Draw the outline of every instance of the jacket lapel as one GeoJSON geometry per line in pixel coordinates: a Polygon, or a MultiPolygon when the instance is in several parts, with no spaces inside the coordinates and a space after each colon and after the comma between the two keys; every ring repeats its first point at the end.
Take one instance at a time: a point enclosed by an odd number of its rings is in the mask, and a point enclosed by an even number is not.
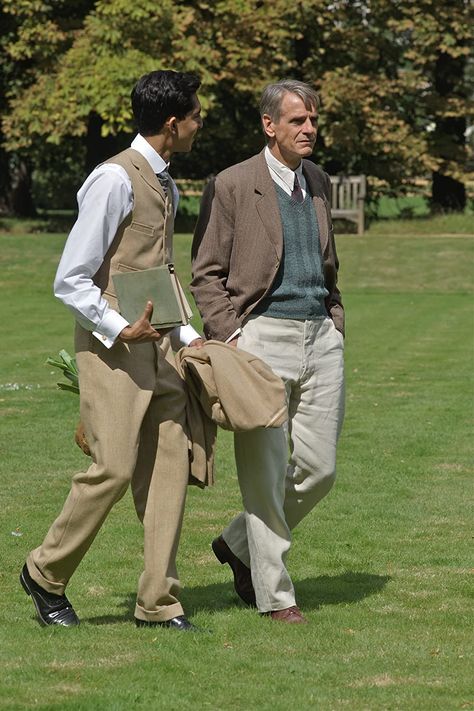
{"type": "Polygon", "coordinates": [[[316,177],[308,167],[306,161],[303,161],[303,173],[310,193],[312,197],[319,228],[319,235],[321,247],[321,253],[324,255],[328,242],[329,234],[329,226],[328,215],[329,205],[320,180],[316,177]]]}
{"type": "Polygon", "coordinates": [[[280,213],[276,192],[264,155],[264,150],[257,157],[255,188],[256,206],[257,211],[265,229],[267,235],[274,248],[279,259],[281,258],[283,245],[283,236],[280,213]]]}

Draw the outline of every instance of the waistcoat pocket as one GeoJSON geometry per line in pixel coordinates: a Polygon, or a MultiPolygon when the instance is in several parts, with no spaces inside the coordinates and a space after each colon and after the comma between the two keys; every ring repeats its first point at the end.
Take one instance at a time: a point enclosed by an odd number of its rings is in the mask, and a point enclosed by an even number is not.
{"type": "Polygon", "coordinates": [[[138,232],[152,236],[153,236],[155,227],[142,223],[136,221],[132,221],[129,227],[129,228],[138,232]]]}

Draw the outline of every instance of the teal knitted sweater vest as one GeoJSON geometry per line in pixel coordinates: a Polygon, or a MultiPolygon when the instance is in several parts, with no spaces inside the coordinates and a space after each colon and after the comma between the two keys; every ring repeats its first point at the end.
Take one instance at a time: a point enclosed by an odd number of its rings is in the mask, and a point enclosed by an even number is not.
{"type": "Polygon", "coordinates": [[[283,254],[280,266],[270,291],[254,309],[253,313],[278,318],[313,320],[327,315],[324,299],[329,294],[324,285],[324,279],[318,225],[311,197],[307,192],[304,202],[299,204],[281,188],[275,184],[279,204],[283,233],[283,254]]]}

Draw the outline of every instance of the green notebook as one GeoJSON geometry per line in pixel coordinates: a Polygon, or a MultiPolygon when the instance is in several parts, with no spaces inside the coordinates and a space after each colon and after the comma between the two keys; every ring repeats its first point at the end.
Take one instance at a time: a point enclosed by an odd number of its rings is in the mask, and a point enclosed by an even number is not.
{"type": "Polygon", "coordinates": [[[121,315],[132,325],[141,316],[148,300],[153,302],[153,312],[151,320],[151,325],[158,330],[187,324],[192,315],[192,311],[187,301],[174,269],[174,265],[170,263],[158,267],[145,270],[129,270],[119,272],[112,276],[121,315]]]}

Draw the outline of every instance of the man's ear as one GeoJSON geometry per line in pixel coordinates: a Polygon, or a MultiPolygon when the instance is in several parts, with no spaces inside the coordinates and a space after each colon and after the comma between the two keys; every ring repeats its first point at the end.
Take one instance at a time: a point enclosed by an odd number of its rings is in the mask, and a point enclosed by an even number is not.
{"type": "Polygon", "coordinates": [[[178,121],[176,117],[175,116],[171,116],[166,120],[165,124],[168,128],[170,132],[170,133],[175,134],[178,132],[178,121]]]}
{"type": "Polygon", "coordinates": [[[267,114],[262,115],[262,123],[263,129],[265,133],[268,137],[273,138],[275,135],[272,118],[267,114]]]}

